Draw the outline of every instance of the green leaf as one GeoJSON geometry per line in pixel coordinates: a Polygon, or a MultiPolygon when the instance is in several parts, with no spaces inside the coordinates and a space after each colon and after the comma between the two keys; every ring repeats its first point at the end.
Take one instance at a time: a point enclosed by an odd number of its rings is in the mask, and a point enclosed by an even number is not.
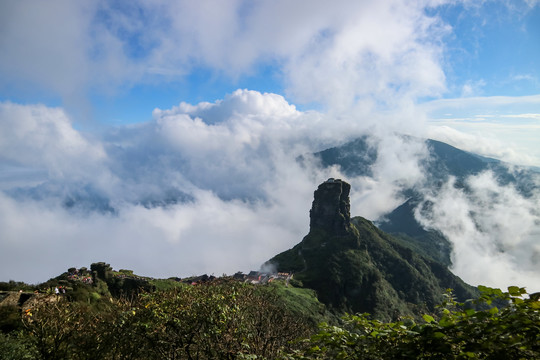
{"type": "Polygon", "coordinates": [[[425,314],[422,316],[424,320],[428,323],[434,322],[436,320],[433,317],[427,314],[425,314]]]}
{"type": "Polygon", "coordinates": [[[522,294],[519,287],[517,286],[511,286],[507,288],[510,295],[515,296],[520,296],[522,294]]]}
{"type": "Polygon", "coordinates": [[[447,327],[453,325],[454,325],[454,321],[447,317],[443,317],[439,322],[439,326],[440,325],[444,327],[447,327]]]}
{"type": "Polygon", "coordinates": [[[533,301],[535,302],[530,302],[529,305],[532,309],[540,309],[540,301],[533,301]]]}
{"type": "Polygon", "coordinates": [[[478,288],[481,293],[484,294],[488,295],[493,293],[493,289],[482,285],[479,285],[478,288]]]}

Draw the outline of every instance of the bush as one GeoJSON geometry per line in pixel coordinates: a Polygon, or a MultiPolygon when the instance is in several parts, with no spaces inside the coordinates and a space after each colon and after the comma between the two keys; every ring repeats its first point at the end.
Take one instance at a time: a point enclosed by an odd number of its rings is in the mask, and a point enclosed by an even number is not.
{"type": "Polygon", "coordinates": [[[7,360],[32,360],[36,359],[36,354],[34,350],[26,345],[23,337],[19,337],[15,334],[9,335],[0,333],[0,359],[7,360]]]}
{"type": "Polygon", "coordinates": [[[0,307],[0,332],[6,333],[22,329],[21,313],[19,312],[21,311],[19,307],[15,305],[5,305],[0,307]]]}
{"type": "Polygon", "coordinates": [[[275,358],[284,349],[291,349],[291,342],[300,337],[307,336],[311,330],[304,318],[288,311],[281,299],[267,288],[244,284],[234,281],[220,280],[192,286],[186,286],[166,291],[141,294],[131,299],[104,299],[96,303],[85,301],[68,301],[68,297],[52,298],[57,300],[44,301],[24,310],[22,316],[23,329],[18,337],[14,331],[0,354],[1,359],[8,358],[19,348],[25,351],[20,354],[34,354],[35,359],[170,359],[197,358],[201,359],[249,357],[253,355],[259,358],[275,358]]]}
{"type": "Polygon", "coordinates": [[[345,317],[343,326],[330,326],[324,323],[317,334],[306,340],[302,351],[290,354],[287,358],[303,359],[428,359],[540,359],[540,310],[539,293],[528,296],[524,288],[512,286],[508,288],[508,292],[485,287],[479,287],[482,294],[479,299],[468,304],[455,302],[451,293],[446,294],[446,300],[440,307],[438,316],[423,315],[424,323],[418,324],[411,320],[405,320],[386,324],[376,320],[370,320],[368,314],[345,317]],[[493,305],[495,301],[507,304],[500,309],[493,305]],[[476,310],[469,305],[478,308],[483,306],[484,310],[476,310]]]}

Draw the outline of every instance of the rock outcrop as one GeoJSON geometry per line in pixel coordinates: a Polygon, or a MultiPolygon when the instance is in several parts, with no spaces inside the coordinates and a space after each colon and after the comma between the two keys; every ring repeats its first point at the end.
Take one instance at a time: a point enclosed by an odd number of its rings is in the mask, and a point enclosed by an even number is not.
{"type": "Polygon", "coordinates": [[[305,287],[315,290],[320,301],[338,312],[360,313],[369,312],[373,317],[383,320],[394,320],[402,316],[417,316],[422,313],[434,312],[436,307],[443,299],[443,295],[447,288],[452,288],[458,300],[462,301],[477,296],[477,291],[452,274],[445,265],[416,252],[401,241],[381,231],[368,220],[360,217],[351,218],[349,198],[350,184],[340,180],[330,179],[320,185],[314,194],[314,199],[310,215],[310,231],[301,242],[292,248],[277,255],[268,261],[280,272],[293,272],[296,280],[302,282],[305,287]]]}
{"type": "Polygon", "coordinates": [[[337,179],[331,178],[319,185],[318,189],[314,193],[314,199],[310,213],[310,230],[323,230],[331,234],[338,235],[344,235],[350,230],[350,204],[349,195],[351,186],[347,182],[337,179]]]}

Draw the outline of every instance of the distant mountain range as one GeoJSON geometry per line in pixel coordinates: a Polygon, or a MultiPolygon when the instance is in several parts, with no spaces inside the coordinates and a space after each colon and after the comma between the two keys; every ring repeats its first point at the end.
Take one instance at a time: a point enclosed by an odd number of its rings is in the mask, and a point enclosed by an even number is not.
{"type": "MultiPolygon", "coordinates": [[[[116,213],[121,202],[141,205],[147,208],[164,207],[194,201],[193,196],[171,185],[168,189],[160,186],[149,187],[143,191],[128,191],[129,196],[116,199],[94,185],[80,180],[76,182],[66,182],[62,180],[45,180],[37,185],[16,187],[4,190],[7,194],[16,199],[23,199],[27,198],[40,201],[49,200],[59,201],[64,208],[74,211],[85,211],[107,213],[116,213]]],[[[465,177],[475,175],[487,170],[492,170],[501,185],[513,184],[523,196],[529,196],[537,186],[534,180],[540,177],[540,169],[511,166],[512,170],[503,162],[464,151],[435,140],[424,140],[430,155],[420,162],[426,176],[423,186],[435,189],[451,176],[455,177],[458,186],[465,186],[465,177]]],[[[342,173],[348,177],[364,176],[373,177],[373,166],[378,162],[378,152],[375,137],[363,136],[340,146],[329,148],[314,154],[321,167],[339,166],[342,173]]],[[[378,219],[377,224],[387,232],[401,232],[415,238],[426,235],[419,227],[409,220],[414,218],[411,213],[422,200],[422,195],[417,188],[405,188],[400,194],[411,200],[401,208],[397,208],[395,214],[391,213],[383,219],[378,219]]],[[[420,139],[403,136],[404,141],[421,141],[420,139]]]]}
{"type": "MultiPolygon", "coordinates": [[[[488,171],[492,173],[500,186],[512,185],[525,198],[532,196],[533,191],[538,190],[540,172],[538,168],[511,165],[495,159],[485,157],[461,150],[445,143],[434,140],[429,139],[423,140],[428,152],[427,157],[418,163],[426,176],[420,185],[402,189],[400,195],[406,199],[403,203],[392,211],[375,220],[376,225],[382,230],[389,233],[413,246],[420,253],[430,257],[447,265],[451,265],[450,255],[452,248],[451,243],[438,231],[424,228],[417,220],[414,215],[415,211],[420,211],[429,215],[429,202],[424,201],[426,192],[435,193],[452,177],[456,180],[454,186],[467,191],[466,177],[488,171]]],[[[337,147],[333,147],[314,154],[322,167],[338,166],[343,174],[349,177],[364,176],[373,177],[372,169],[378,159],[377,146],[372,138],[364,136],[337,147]]],[[[403,141],[423,141],[416,138],[403,136],[403,141]]]]}
{"type": "MultiPolygon", "coordinates": [[[[512,171],[508,170],[510,165],[498,160],[481,156],[476,154],[461,150],[445,143],[431,139],[423,140],[428,150],[428,157],[421,162],[427,177],[426,181],[435,185],[439,182],[447,180],[451,176],[456,177],[461,184],[467,176],[476,175],[487,170],[493,171],[501,185],[513,183],[523,195],[528,195],[536,186],[533,179],[540,174],[539,168],[512,166],[512,171]]],[[[362,176],[372,176],[372,166],[377,162],[378,154],[377,147],[374,139],[367,136],[363,136],[340,146],[330,148],[314,154],[316,158],[320,160],[322,166],[326,167],[338,165],[343,173],[349,177],[362,176]]],[[[419,139],[403,135],[404,142],[423,141],[419,139]]]]}

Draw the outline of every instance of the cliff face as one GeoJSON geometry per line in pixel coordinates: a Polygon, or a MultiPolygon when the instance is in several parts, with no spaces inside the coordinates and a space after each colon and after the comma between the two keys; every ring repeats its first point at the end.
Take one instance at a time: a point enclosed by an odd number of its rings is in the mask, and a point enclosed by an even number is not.
{"type": "Polygon", "coordinates": [[[314,193],[314,199],[310,213],[310,230],[322,230],[337,235],[345,235],[350,229],[350,203],[349,196],[351,185],[339,179],[332,179],[332,178],[319,185],[318,189],[314,193]]]}
{"type": "Polygon", "coordinates": [[[310,213],[310,231],[299,244],[293,248],[275,256],[269,262],[276,266],[279,271],[295,273],[295,278],[303,282],[304,286],[315,290],[320,301],[340,312],[344,311],[352,313],[367,312],[382,320],[390,320],[405,315],[413,316],[419,313],[433,311],[436,305],[440,303],[447,288],[452,288],[459,299],[463,301],[476,295],[476,291],[451,273],[445,265],[421,255],[376,227],[369,221],[360,217],[350,218],[349,184],[343,181],[330,179],[320,185],[314,194],[314,199],[310,213]]]}

